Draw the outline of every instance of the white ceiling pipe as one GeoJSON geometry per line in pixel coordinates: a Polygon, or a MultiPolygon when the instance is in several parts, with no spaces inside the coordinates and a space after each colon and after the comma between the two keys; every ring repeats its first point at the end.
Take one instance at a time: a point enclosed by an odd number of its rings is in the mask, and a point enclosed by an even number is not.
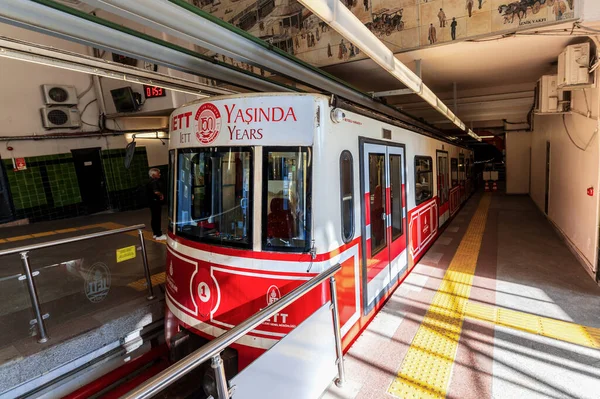
{"type": "Polygon", "coordinates": [[[350,42],[357,47],[379,65],[426,101],[439,112],[444,115],[460,128],[465,131],[465,125],[446,106],[442,107],[438,105],[441,101],[422,81],[416,74],[394,56],[393,52],[382,43],[355,15],[338,0],[297,0],[301,3],[350,42]]]}
{"type": "Polygon", "coordinates": [[[133,67],[64,50],[58,50],[52,47],[0,36],[0,57],[8,58],[78,72],[119,80],[160,87],[174,91],[191,94],[202,97],[210,95],[219,95],[235,94],[235,91],[199,83],[186,79],[174,77],[160,73],[147,71],[141,68],[133,67]]]}
{"type": "Polygon", "coordinates": [[[259,91],[291,91],[290,89],[274,82],[251,76],[243,71],[223,67],[206,60],[143,39],[69,14],[29,0],[0,0],[0,22],[6,23],[93,47],[151,62],[194,75],[204,76],[229,82],[235,85],[259,91]]]}

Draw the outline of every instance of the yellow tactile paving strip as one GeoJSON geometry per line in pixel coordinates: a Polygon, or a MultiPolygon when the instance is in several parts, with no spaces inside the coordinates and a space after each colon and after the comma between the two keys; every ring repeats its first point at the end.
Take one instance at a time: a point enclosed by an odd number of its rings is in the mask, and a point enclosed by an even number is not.
{"type": "Polygon", "coordinates": [[[487,321],[502,326],[575,344],[593,348],[600,349],[600,328],[588,327],[565,321],[543,317],[537,315],[489,305],[470,302],[468,302],[465,311],[465,317],[473,319],[487,321]]]}
{"type": "Polygon", "coordinates": [[[50,236],[54,235],[80,231],[93,229],[96,228],[106,228],[105,224],[95,224],[78,227],[68,228],[37,233],[28,234],[19,236],[9,237],[2,239],[0,239],[0,243],[21,241],[30,239],[50,236]]]}
{"type": "MultiPolygon", "coordinates": [[[[24,235],[0,239],[0,243],[21,241],[30,239],[50,236],[54,235],[74,232],[88,230],[96,228],[100,228],[108,230],[127,227],[124,225],[112,222],[107,222],[105,223],[95,224],[77,227],[68,228],[37,233],[28,234],[24,235]]],[[[143,230],[144,239],[159,243],[166,244],[166,241],[155,241],[151,232],[143,230]]],[[[128,235],[137,237],[138,235],[137,231],[126,232],[128,235]]]]}
{"type": "Polygon", "coordinates": [[[467,305],[486,222],[491,197],[488,193],[484,194],[452,261],[413,340],[396,377],[387,392],[401,398],[445,398],[457,349],[467,305]]]}
{"type": "MultiPolygon", "coordinates": [[[[145,291],[147,288],[147,284],[145,278],[133,282],[128,284],[127,286],[136,290],[137,291],[145,291]]],[[[158,273],[151,276],[151,282],[153,287],[165,283],[165,279],[166,277],[165,272],[160,272],[162,273],[158,273]]]]}
{"type": "MultiPolygon", "coordinates": [[[[161,244],[166,245],[166,241],[160,241],[154,240],[152,232],[144,230],[142,230],[145,239],[148,240],[161,244]]],[[[120,224],[112,222],[108,222],[101,225],[107,229],[114,229],[126,227],[125,225],[120,224]]],[[[139,232],[135,231],[131,231],[124,234],[137,237],[139,232]]]]}

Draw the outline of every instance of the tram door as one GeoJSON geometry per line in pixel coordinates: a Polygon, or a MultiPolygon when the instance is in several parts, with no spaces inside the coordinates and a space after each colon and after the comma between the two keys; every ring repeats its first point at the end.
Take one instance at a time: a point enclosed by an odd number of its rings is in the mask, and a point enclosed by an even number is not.
{"type": "Polygon", "coordinates": [[[398,279],[407,268],[406,211],[406,202],[405,187],[406,181],[404,148],[377,144],[363,143],[362,191],[365,203],[363,219],[365,223],[365,233],[363,239],[363,244],[365,249],[363,258],[364,308],[366,313],[372,309],[376,303],[398,279]]]}

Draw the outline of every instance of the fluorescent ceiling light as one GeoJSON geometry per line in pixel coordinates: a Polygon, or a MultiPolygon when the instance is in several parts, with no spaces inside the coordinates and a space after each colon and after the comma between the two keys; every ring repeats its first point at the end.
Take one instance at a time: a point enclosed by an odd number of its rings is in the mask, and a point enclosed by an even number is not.
{"type": "Polygon", "coordinates": [[[482,141],[482,138],[475,133],[470,129],[468,129],[468,135],[480,142],[482,141]]]}
{"type": "Polygon", "coordinates": [[[435,109],[449,119],[462,130],[466,128],[465,124],[456,117],[447,107],[422,81],[416,74],[394,56],[393,52],[380,40],[347,8],[338,0],[297,0],[344,37],[397,79],[418,95],[435,109]]]}
{"type": "Polygon", "coordinates": [[[488,135],[490,136],[478,136],[483,139],[489,139],[497,137],[493,135],[488,135]]]}

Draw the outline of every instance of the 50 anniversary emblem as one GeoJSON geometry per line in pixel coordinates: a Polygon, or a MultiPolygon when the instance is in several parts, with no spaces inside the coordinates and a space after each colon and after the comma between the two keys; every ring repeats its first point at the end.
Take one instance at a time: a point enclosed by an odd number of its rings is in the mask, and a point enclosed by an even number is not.
{"type": "Polygon", "coordinates": [[[200,106],[195,115],[195,125],[196,137],[201,144],[210,144],[218,137],[221,127],[221,114],[217,107],[211,103],[205,103],[200,106]]]}

